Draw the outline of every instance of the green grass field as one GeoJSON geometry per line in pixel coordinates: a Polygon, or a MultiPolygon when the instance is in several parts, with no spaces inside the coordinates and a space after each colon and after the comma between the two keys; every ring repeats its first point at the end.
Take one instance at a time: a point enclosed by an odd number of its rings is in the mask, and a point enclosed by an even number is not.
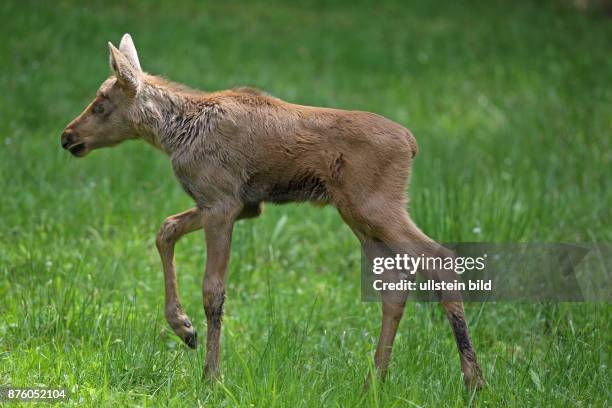
{"type": "MultiPolygon", "coordinates": [[[[162,271],[154,243],[155,233],[164,218],[194,205],[174,180],[168,160],[143,142],[132,142],[76,160],[59,147],[62,128],[91,101],[99,84],[109,75],[107,41],[118,43],[124,31],[133,34],[144,70],[207,90],[250,84],[291,102],[378,112],[412,129],[420,144],[410,189],[412,216],[425,232],[439,241],[546,242],[611,242],[612,24],[608,17],[580,13],[560,2],[518,1],[421,1],[371,6],[357,2],[248,3],[214,2],[206,6],[196,1],[179,6],[160,1],[107,3],[11,1],[0,2],[0,195],[0,385],[68,387],[73,404],[92,406],[399,406],[609,406],[611,402],[612,307],[605,303],[547,304],[523,303],[466,304],[472,338],[489,385],[474,401],[466,398],[453,337],[441,309],[435,304],[409,303],[397,337],[388,382],[363,394],[362,384],[372,360],[380,323],[380,305],[360,302],[359,244],[333,208],[315,208],[308,205],[268,206],[261,219],[236,224],[228,284],[222,356],[223,382],[212,384],[202,381],[204,347],[189,351],[167,326],[163,316],[162,271]]],[[[194,233],[178,243],[176,261],[183,304],[203,337],[206,327],[200,292],[205,256],[202,233],[194,233]]]]}

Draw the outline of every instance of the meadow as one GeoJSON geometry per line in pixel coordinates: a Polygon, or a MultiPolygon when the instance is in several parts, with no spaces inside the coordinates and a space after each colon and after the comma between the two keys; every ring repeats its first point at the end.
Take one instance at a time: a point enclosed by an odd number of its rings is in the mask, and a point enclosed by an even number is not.
{"type": "MultiPolygon", "coordinates": [[[[155,247],[155,234],[164,218],[194,206],[174,179],[168,159],[140,140],[75,159],[59,147],[62,128],[92,100],[99,85],[109,74],[107,40],[117,44],[125,31],[133,35],[144,70],[208,91],[248,84],[295,103],[373,111],[411,128],[420,146],[410,188],[410,212],[420,227],[439,242],[611,242],[612,24],[608,16],[579,12],[562,1],[439,1],[387,2],[374,6],[364,2],[180,2],[41,2],[25,0],[0,2],[0,385],[68,387],[72,394],[69,404],[89,406],[373,406],[610,406],[611,398],[612,307],[607,303],[473,303],[465,306],[472,337],[488,383],[477,398],[466,398],[452,333],[439,305],[409,302],[397,336],[388,381],[364,394],[361,386],[372,361],[379,329],[380,305],[360,301],[359,244],[333,208],[304,205],[267,206],[262,218],[238,223],[234,233],[222,343],[222,382],[202,382],[204,346],[189,351],[166,325],[163,314],[162,270],[155,247]]],[[[176,262],[182,302],[203,339],[206,327],[200,291],[205,258],[203,233],[193,233],[177,244],[176,262]]]]}

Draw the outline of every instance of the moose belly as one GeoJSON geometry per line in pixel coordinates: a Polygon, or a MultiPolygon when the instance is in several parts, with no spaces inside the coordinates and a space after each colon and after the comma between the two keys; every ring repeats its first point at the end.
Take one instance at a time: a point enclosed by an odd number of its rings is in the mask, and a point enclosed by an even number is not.
{"type": "Polygon", "coordinates": [[[243,192],[243,199],[247,202],[269,202],[278,204],[282,204],[292,202],[311,202],[319,204],[324,204],[328,203],[330,198],[328,190],[322,180],[314,175],[308,174],[294,174],[290,177],[259,183],[254,180],[246,186],[243,192]]]}

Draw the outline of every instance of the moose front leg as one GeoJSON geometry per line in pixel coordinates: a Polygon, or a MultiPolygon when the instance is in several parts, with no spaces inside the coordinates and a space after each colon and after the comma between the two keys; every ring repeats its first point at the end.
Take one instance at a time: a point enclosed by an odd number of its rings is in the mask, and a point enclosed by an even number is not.
{"type": "Polygon", "coordinates": [[[225,290],[226,274],[230,255],[231,239],[234,221],[245,214],[238,212],[213,212],[205,214],[204,221],[204,227],[206,238],[207,257],[205,274],[203,282],[203,300],[207,323],[207,339],[205,365],[204,373],[206,378],[213,379],[219,377],[219,362],[221,329],[225,296],[225,290]]]}
{"type": "Polygon", "coordinates": [[[203,220],[201,211],[194,207],[193,209],[177,214],[166,219],[157,235],[156,243],[161,259],[163,267],[165,287],[165,316],[167,321],[177,335],[191,348],[197,348],[197,334],[189,318],[183,311],[179,299],[174,261],[174,251],[175,243],[184,235],[202,228],[203,226],[203,220]]]}

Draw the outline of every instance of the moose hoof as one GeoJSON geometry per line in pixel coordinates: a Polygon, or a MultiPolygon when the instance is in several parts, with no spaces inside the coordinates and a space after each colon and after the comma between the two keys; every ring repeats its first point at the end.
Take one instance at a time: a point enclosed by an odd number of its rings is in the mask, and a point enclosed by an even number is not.
{"type": "Polygon", "coordinates": [[[194,330],[193,332],[186,335],[183,339],[187,346],[192,349],[196,349],[197,347],[197,332],[194,330]]]}
{"type": "Polygon", "coordinates": [[[197,333],[190,320],[186,315],[182,314],[177,316],[170,315],[169,317],[167,314],[167,320],[174,332],[189,348],[193,349],[197,349],[197,333]]]}
{"type": "Polygon", "coordinates": [[[485,382],[483,378],[481,377],[477,377],[470,380],[465,380],[465,385],[466,389],[469,394],[478,393],[485,387],[485,382]]]}
{"type": "Polygon", "coordinates": [[[222,380],[222,376],[218,368],[213,368],[205,367],[204,374],[204,380],[210,382],[220,381],[222,380]]]}

